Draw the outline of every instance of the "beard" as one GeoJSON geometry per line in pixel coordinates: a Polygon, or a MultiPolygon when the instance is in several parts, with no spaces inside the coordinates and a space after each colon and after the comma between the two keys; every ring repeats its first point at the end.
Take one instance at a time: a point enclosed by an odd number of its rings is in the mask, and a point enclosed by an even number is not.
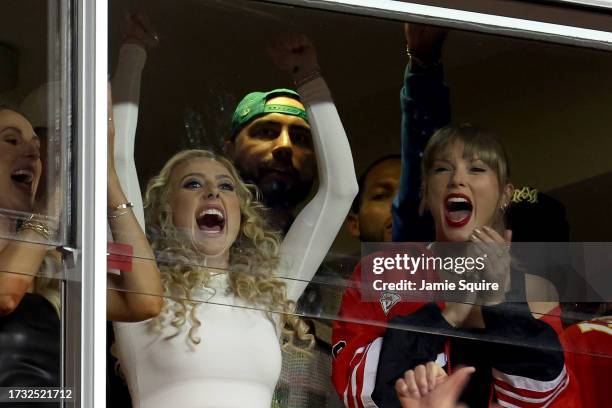
{"type": "Polygon", "coordinates": [[[302,180],[297,169],[292,167],[282,172],[275,172],[268,163],[260,166],[256,175],[251,174],[238,163],[236,164],[242,178],[246,182],[257,186],[261,195],[261,200],[267,207],[275,209],[290,209],[297,206],[308,197],[313,185],[313,180],[302,180]]]}
{"type": "Polygon", "coordinates": [[[262,195],[262,200],[265,205],[271,208],[282,209],[293,208],[299,204],[307,198],[312,187],[312,181],[308,182],[299,180],[290,181],[283,179],[267,177],[267,179],[257,183],[262,195]]]}

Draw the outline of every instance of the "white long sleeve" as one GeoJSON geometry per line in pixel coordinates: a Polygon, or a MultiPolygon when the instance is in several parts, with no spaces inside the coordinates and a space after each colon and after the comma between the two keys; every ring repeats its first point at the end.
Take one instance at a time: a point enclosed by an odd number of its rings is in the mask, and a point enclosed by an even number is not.
{"type": "Polygon", "coordinates": [[[144,212],[141,192],[134,159],[134,148],[137,124],[140,92],[141,74],[146,62],[147,54],[143,47],[135,44],[123,44],[120,50],[117,67],[112,80],[114,121],[115,125],[115,144],[114,153],[116,170],[123,190],[128,200],[134,204],[133,211],[139,223],[144,231],[144,212]]]}
{"type": "Polygon", "coordinates": [[[301,295],[321,264],[330,248],[348,213],[353,200],[358,191],[358,186],[350,147],[346,134],[326,83],[322,78],[316,78],[301,86],[298,91],[307,109],[319,171],[319,187],[315,196],[302,210],[292,224],[281,245],[281,266],[277,276],[284,279],[287,284],[287,297],[292,300],[297,300],[301,295]]]}
{"type": "MultiPolygon", "coordinates": [[[[288,298],[297,301],[325,257],[343,223],[358,189],[350,146],[345,132],[325,81],[320,77],[300,86],[299,93],[307,109],[319,171],[319,188],[315,196],[304,208],[296,218],[281,244],[281,267],[277,276],[286,280],[288,298]]],[[[141,194],[133,154],[138,111],[141,72],[146,61],[146,52],[142,47],[131,44],[122,45],[116,74],[113,79],[114,111],[116,127],[115,146],[115,164],[120,181],[128,200],[134,202],[134,212],[144,230],[144,220],[141,194]]]]}

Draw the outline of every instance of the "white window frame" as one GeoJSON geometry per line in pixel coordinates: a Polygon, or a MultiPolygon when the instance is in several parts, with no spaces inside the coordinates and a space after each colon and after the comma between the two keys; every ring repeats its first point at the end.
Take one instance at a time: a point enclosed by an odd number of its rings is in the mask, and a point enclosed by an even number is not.
{"type": "MultiPolygon", "coordinates": [[[[108,9],[108,0],[78,0],[77,20],[77,105],[76,125],[78,142],[78,153],[76,199],[77,248],[82,250],[78,265],[82,276],[81,297],[81,367],[80,402],[74,406],[101,408],[106,406],[106,206],[107,115],[108,9]]],[[[381,18],[433,24],[466,30],[540,40],[612,51],[612,33],[601,31],[439,7],[415,4],[391,0],[251,0],[258,2],[281,4],[381,18]]],[[[605,6],[602,1],[591,0],[599,5],[605,6]]],[[[176,4],[168,2],[169,7],[176,4]]]]}
{"type": "Polygon", "coordinates": [[[107,200],[107,133],[108,119],[107,106],[108,0],[77,0],[75,5],[76,25],[74,38],[76,42],[76,113],[75,117],[77,161],[76,165],[75,200],[76,248],[80,255],[76,260],[77,273],[81,275],[80,296],[80,317],[81,325],[80,348],[80,382],[74,407],[106,408],[106,308],[107,200]]]}
{"type": "Polygon", "coordinates": [[[608,32],[529,20],[426,5],[416,4],[393,0],[253,0],[261,2],[298,6],[315,9],[326,10],[373,17],[407,21],[418,23],[441,25],[446,27],[507,36],[547,41],[564,44],[607,50],[612,50],[612,33],[608,32]]]}

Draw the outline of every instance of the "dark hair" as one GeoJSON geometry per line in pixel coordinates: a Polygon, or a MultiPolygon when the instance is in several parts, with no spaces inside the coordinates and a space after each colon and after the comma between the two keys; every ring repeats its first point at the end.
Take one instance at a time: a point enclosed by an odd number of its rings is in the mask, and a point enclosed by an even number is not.
{"type": "Polygon", "coordinates": [[[362,198],[363,194],[363,190],[367,177],[372,170],[377,166],[382,163],[389,160],[401,160],[401,154],[391,154],[379,158],[369,165],[366,169],[360,176],[358,180],[358,193],[354,199],[351,208],[351,213],[355,214],[359,212],[361,205],[362,198]]]}

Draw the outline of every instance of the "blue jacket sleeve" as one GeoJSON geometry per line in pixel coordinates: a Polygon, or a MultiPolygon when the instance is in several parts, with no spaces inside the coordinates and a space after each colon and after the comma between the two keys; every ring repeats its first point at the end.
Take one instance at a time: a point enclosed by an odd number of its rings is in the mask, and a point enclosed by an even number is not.
{"type": "Polygon", "coordinates": [[[402,114],[401,134],[402,142],[402,156],[400,188],[392,206],[393,228],[393,241],[397,242],[412,241],[426,242],[432,239],[433,229],[432,224],[419,215],[421,180],[421,157],[427,142],[436,130],[450,123],[450,109],[449,92],[443,81],[443,67],[439,64],[430,68],[413,70],[408,65],[405,72],[404,83],[400,95],[402,114]]]}

